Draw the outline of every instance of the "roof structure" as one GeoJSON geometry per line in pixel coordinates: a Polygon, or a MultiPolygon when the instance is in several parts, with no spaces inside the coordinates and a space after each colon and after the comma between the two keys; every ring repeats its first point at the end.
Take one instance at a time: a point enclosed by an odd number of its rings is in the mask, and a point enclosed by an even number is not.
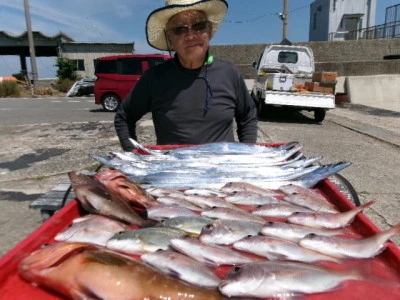
{"type": "MultiPolygon", "coordinates": [[[[58,49],[62,43],[67,42],[75,42],[71,37],[61,31],[57,34],[53,36],[46,35],[41,32],[37,31],[32,31],[33,36],[35,51],[35,56],[57,56],[58,49]]],[[[28,32],[26,31],[19,35],[15,35],[11,33],[4,31],[0,31],[0,55],[11,55],[30,56],[29,47],[28,32]]]]}

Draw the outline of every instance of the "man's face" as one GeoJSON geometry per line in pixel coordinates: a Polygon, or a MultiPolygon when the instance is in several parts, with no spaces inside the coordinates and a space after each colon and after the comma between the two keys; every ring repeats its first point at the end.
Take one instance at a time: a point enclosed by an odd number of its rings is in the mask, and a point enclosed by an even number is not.
{"type": "Polygon", "coordinates": [[[168,41],[169,41],[171,49],[175,50],[178,54],[178,55],[184,59],[195,59],[204,58],[209,46],[209,42],[211,37],[212,27],[212,23],[208,21],[207,17],[202,11],[192,10],[176,14],[168,21],[166,29],[168,41]]]}

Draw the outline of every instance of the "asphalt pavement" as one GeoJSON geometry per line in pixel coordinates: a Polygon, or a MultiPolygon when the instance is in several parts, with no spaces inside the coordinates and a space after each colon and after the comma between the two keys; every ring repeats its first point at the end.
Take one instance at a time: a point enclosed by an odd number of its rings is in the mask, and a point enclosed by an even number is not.
{"type": "MultiPolygon", "coordinates": [[[[96,168],[97,164],[89,155],[106,151],[121,151],[119,144],[111,121],[104,122],[87,122],[64,124],[48,124],[34,125],[0,126],[1,147],[0,158],[0,257],[6,253],[43,223],[40,211],[30,209],[29,204],[49,191],[61,182],[68,180],[66,172],[78,169],[92,171],[96,168]]],[[[326,120],[367,135],[395,147],[400,147],[400,112],[379,109],[363,106],[346,104],[328,112],[326,120]]],[[[141,144],[156,144],[150,118],[148,117],[142,120],[138,127],[141,144]]],[[[270,142],[267,137],[261,137],[259,142],[270,142]]],[[[398,181],[399,177],[390,179],[398,181]]]]}

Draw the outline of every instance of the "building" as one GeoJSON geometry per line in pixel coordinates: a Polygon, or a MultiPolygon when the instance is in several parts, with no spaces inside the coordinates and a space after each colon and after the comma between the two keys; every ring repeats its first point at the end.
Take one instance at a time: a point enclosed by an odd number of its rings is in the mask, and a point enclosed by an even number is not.
{"type": "Polygon", "coordinates": [[[376,0],[317,0],[310,4],[310,16],[309,37],[309,41],[334,41],[352,39],[358,39],[353,36],[348,36],[355,32],[359,32],[358,30],[375,26],[376,0]]]}

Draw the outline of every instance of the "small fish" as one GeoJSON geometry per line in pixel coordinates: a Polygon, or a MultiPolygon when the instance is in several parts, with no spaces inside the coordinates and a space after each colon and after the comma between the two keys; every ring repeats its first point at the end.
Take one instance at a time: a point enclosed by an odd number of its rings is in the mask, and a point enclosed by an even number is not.
{"type": "Polygon", "coordinates": [[[184,199],[185,198],[170,196],[172,195],[169,195],[167,196],[158,197],[157,199],[157,203],[158,202],[165,205],[176,205],[181,207],[186,208],[192,211],[200,211],[204,210],[200,207],[184,199]]]}
{"type": "Polygon", "coordinates": [[[184,194],[187,195],[196,195],[205,196],[222,197],[226,197],[227,195],[227,194],[217,190],[213,189],[208,189],[205,188],[201,189],[188,189],[184,191],[184,194]]]}
{"type": "Polygon", "coordinates": [[[251,206],[256,205],[261,205],[269,203],[275,203],[282,202],[273,196],[261,195],[256,193],[248,192],[234,192],[234,193],[224,198],[227,202],[237,205],[247,205],[251,206]]]}
{"type": "Polygon", "coordinates": [[[147,215],[149,219],[160,221],[175,217],[188,217],[192,216],[194,217],[198,216],[198,214],[184,207],[178,206],[180,205],[174,205],[163,204],[156,206],[152,207],[147,210],[147,215]]]}
{"type": "Polygon", "coordinates": [[[374,200],[355,208],[349,211],[341,213],[334,213],[314,212],[310,213],[304,212],[297,212],[287,217],[287,222],[294,224],[304,225],[312,227],[319,227],[335,229],[336,228],[346,227],[353,221],[357,214],[361,212],[365,209],[372,205],[377,201],[374,200]]]}
{"type": "Polygon", "coordinates": [[[180,280],[167,275],[139,261],[106,249],[82,243],[56,243],[33,252],[20,262],[19,273],[22,278],[33,285],[48,289],[71,299],[116,299],[121,300],[144,299],[188,299],[214,300],[222,298],[217,289],[206,289],[180,280]]]}
{"type": "Polygon", "coordinates": [[[177,228],[186,232],[192,235],[199,236],[204,226],[213,222],[214,220],[209,218],[198,215],[199,216],[181,217],[176,217],[164,220],[160,222],[159,226],[163,226],[177,228]]]}
{"type": "Polygon", "coordinates": [[[173,197],[180,198],[184,198],[185,196],[185,194],[177,189],[165,188],[147,187],[145,190],[147,193],[155,197],[162,197],[169,196],[173,195],[173,197]]]}
{"type": "Polygon", "coordinates": [[[115,233],[126,230],[127,226],[123,223],[103,216],[97,215],[86,215],[86,216],[74,219],[71,225],[64,230],[57,234],[54,238],[57,241],[79,242],[86,243],[91,243],[103,246],[105,245],[108,239],[112,237],[115,233]]]}
{"type": "Polygon", "coordinates": [[[167,274],[195,285],[207,288],[216,288],[219,284],[221,280],[218,276],[216,276],[212,269],[207,267],[190,257],[175,251],[167,250],[160,250],[153,253],[144,254],[141,256],[141,260],[146,263],[167,274]]]}
{"type": "Polygon", "coordinates": [[[269,260],[284,260],[306,262],[311,263],[319,261],[323,261],[340,262],[337,258],[322,254],[318,252],[310,250],[301,246],[294,242],[275,237],[258,235],[244,238],[234,243],[232,248],[265,257],[269,260]]]}
{"type": "Polygon", "coordinates": [[[347,233],[343,228],[337,229],[328,229],[309,227],[305,226],[279,222],[266,222],[259,232],[264,235],[277,237],[281,238],[295,242],[298,242],[307,235],[311,233],[327,236],[341,235],[345,235],[347,233]]]}
{"type": "Polygon", "coordinates": [[[254,222],[244,221],[238,220],[218,219],[209,224],[204,226],[199,237],[200,241],[206,243],[224,245],[228,245],[233,243],[245,237],[250,236],[257,235],[262,227],[262,224],[254,222]]]}
{"type": "Polygon", "coordinates": [[[236,251],[223,246],[215,245],[205,244],[201,242],[196,238],[185,236],[181,237],[171,238],[170,242],[173,248],[184,254],[188,255],[197,261],[207,266],[212,267],[216,267],[222,265],[235,265],[247,263],[252,262],[257,260],[257,259],[247,256],[236,251]]]}
{"type": "Polygon", "coordinates": [[[263,261],[263,262],[250,263],[234,267],[220,283],[219,288],[223,295],[230,297],[246,297],[287,299],[295,296],[326,292],[339,288],[342,283],[351,280],[365,280],[363,275],[357,270],[339,271],[310,264],[298,262],[263,261]]]}
{"type": "Polygon", "coordinates": [[[258,207],[251,211],[252,214],[264,217],[286,218],[287,217],[296,212],[313,212],[312,210],[307,208],[296,205],[291,204],[289,203],[285,203],[284,201],[280,201],[277,203],[271,203],[262,205],[258,207]]]}
{"type": "Polygon", "coordinates": [[[295,205],[308,208],[319,212],[338,213],[339,211],[335,206],[324,199],[314,197],[313,194],[297,193],[283,197],[283,201],[284,200],[295,205]]]}
{"type": "Polygon", "coordinates": [[[234,209],[222,207],[216,207],[214,208],[206,210],[205,210],[200,214],[203,216],[216,219],[222,219],[239,220],[244,221],[255,222],[261,224],[265,224],[266,220],[259,216],[254,215],[244,210],[234,209]]]}
{"type": "Polygon", "coordinates": [[[222,193],[223,192],[229,193],[242,192],[250,192],[255,193],[266,196],[271,196],[282,195],[282,193],[274,190],[272,190],[261,188],[259,186],[244,182],[230,182],[226,184],[221,188],[222,193]]]}
{"type": "Polygon", "coordinates": [[[125,201],[121,201],[120,199],[111,197],[111,196],[100,183],[92,178],[93,177],[78,172],[72,171],[68,173],[72,187],[79,202],[86,211],[92,214],[97,214],[105,216],[131,224],[135,224],[141,226],[145,224],[145,220],[125,201]]]}
{"type": "Polygon", "coordinates": [[[331,256],[341,258],[369,258],[374,257],[386,249],[388,240],[393,236],[400,234],[400,222],[398,224],[389,229],[378,233],[368,238],[358,239],[351,239],[335,237],[320,236],[316,234],[312,233],[300,240],[300,245],[306,248],[331,256]]]}
{"type": "Polygon", "coordinates": [[[187,233],[184,231],[176,228],[162,227],[151,227],[147,228],[143,228],[135,230],[129,230],[121,232],[116,234],[107,241],[106,246],[109,249],[129,254],[141,254],[145,253],[154,252],[160,249],[164,249],[165,250],[170,248],[170,239],[173,237],[183,236],[187,233]]]}
{"type": "Polygon", "coordinates": [[[236,206],[226,201],[222,198],[217,197],[213,196],[190,195],[189,195],[185,196],[185,200],[191,203],[204,209],[208,208],[217,207],[224,207],[234,209],[236,209],[236,206]]]}

